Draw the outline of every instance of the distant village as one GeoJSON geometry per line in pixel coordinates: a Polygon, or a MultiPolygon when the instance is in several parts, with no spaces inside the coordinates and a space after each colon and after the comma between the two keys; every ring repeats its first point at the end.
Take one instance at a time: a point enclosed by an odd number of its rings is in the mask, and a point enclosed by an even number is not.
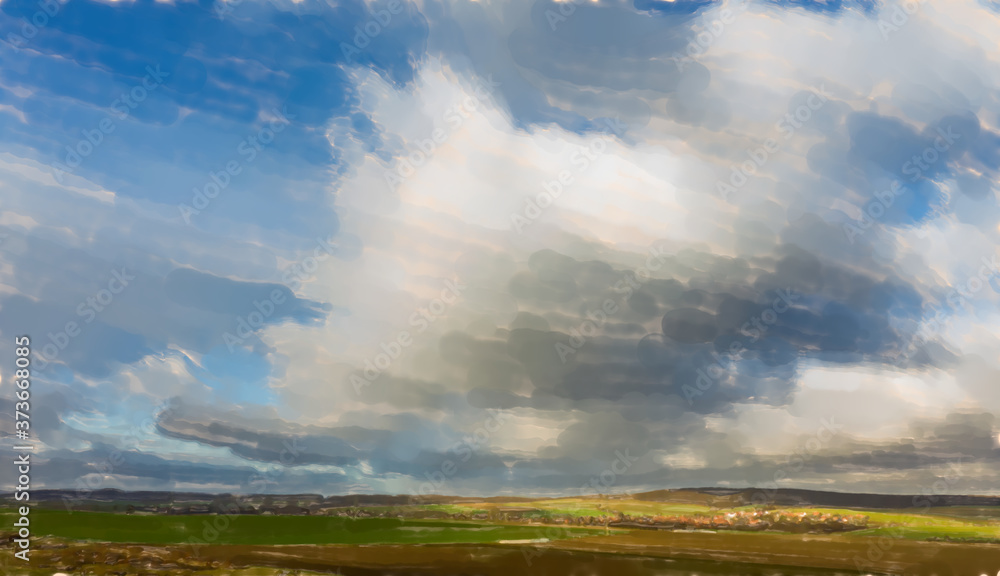
{"type": "Polygon", "coordinates": [[[242,497],[222,496],[208,502],[177,502],[141,505],[115,505],[116,511],[132,514],[149,514],[308,515],[362,518],[428,519],[575,526],[594,526],[612,528],[684,530],[722,530],[755,531],[772,530],[797,533],[826,533],[868,529],[869,516],[858,514],[833,514],[817,512],[792,512],[775,508],[760,507],[751,509],[726,511],[714,514],[670,515],[634,515],[613,511],[598,515],[573,515],[529,507],[497,506],[486,509],[470,508],[466,511],[456,511],[454,506],[372,505],[346,506],[341,498],[331,500],[318,496],[305,495],[300,497],[275,499],[269,496],[242,497]]]}

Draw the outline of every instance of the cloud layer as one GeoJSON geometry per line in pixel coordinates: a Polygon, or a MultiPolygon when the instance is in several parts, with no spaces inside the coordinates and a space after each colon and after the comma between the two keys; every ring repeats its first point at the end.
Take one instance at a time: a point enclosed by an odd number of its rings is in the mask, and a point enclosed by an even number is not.
{"type": "MultiPolygon", "coordinates": [[[[391,2],[68,3],[42,18],[35,3],[5,0],[0,10],[0,332],[0,357],[13,358],[13,336],[31,335],[37,374],[33,383],[33,434],[42,443],[36,480],[46,487],[345,493],[555,494],[694,486],[763,486],[779,477],[789,487],[917,494],[960,467],[955,492],[985,493],[1000,470],[997,313],[1000,267],[995,190],[1000,149],[996,11],[980,2],[922,2],[917,11],[867,2],[391,2]]],[[[4,372],[1,429],[12,438],[12,381],[4,372]]]]}

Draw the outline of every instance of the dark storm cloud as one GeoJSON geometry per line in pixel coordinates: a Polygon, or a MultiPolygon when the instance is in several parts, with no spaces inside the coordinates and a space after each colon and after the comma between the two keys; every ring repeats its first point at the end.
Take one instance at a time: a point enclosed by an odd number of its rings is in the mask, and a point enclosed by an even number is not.
{"type": "Polygon", "coordinates": [[[177,402],[167,416],[156,421],[159,432],[169,437],[228,449],[245,460],[291,467],[314,465],[347,466],[370,465],[375,474],[400,474],[417,477],[451,459],[462,459],[461,467],[452,475],[456,478],[469,478],[495,475],[506,466],[481,440],[465,437],[448,427],[433,423],[414,414],[403,414],[383,418],[366,426],[341,426],[337,427],[299,426],[273,418],[250,419],[235,412],[220,414],[177,402]],[[440,450],[426,449],[427,444],[441,444],[442,439],[456,439],[440,450]],[[372,427],[381,423],[385,428],[372,427]]]}
{"type": "Polygon", "coordinates": [[[214,463],[198,463],[187,461],[174,461],[136,451],[116,451],[111,445],[96,445],[93,449],[84,451],[55,450],[47,455],[47,461],[39,466],[40,479],[48,485],[57,486],[65,484],[65,478],[77,478],[90,474],[102,474],[110,471],[117,476],[138,478],[170,483],[219,484],[249,488],[255,472],[252,468],[221,465],[214,463]]]}
{"type": "MultiPolygon", "coordinates": [[[[816,426],[828,425],[829,435],[802,436],[798,450],[786,456],[758,456],[740,449],[728,434],[709,430],[698,416],[673,407],[658,427],[636,420],[627,411],[634,405],[629,401],[621,403],[623,414],[603,413],[566,427],[553,444],[530,456],[504,454],[468,438],[447,451],[416,450],[403,459],[389,448],[393,432],[371,428],[339,429],[302,428],[298,430],[279,420],[259,420],[255,425],[262,430],[285,430],[288,436],[248,429],[223,415],[219,427],[203,421],[186,440],[230,448],[255,460],[287,466],[294,474],[296,466],[330,458],[329,452],[320,456],[305,446],[337,445],[342,442],[369,442],[362,452],[376,474],[399,473],[423,482],[451,461],[457,470],[447,476],[448,488],[492,492],[505,487],[529,486],[534,490],[552,490],[565,494],[566,487],[584,486],[621,458],[630,464],[625,473],[618,464],[613,491],[630,490],[667,485],[703,485],[722,475],[741,487],[759,486],[771,480],[776,470],[783,470],[786,478],[808,481],[833,475],[853,475],[889,471],[906,474],[916,485],[948,466],[963,465],[963,481],[978,486],[977,465],[996,463],[1000,453],[993,443],[991,428],[996,418],[986,413],[953,413],[943,419],[919,421],[912,426],[911,437],[892,442],[861,440],[834,420],[816,426]],[[676,453],[682,446],[695,447],[708,466],[660,465],[654,453],[676,453]],[[240,445],[259,441],[275,449],[241,453],[240,445]],[[814,445],[817,436],[823,440],[814,445]]],[[[161,463],[151,467],[151,477],[179,477],[200,468],[196,465],[161,463]]],[[[227,476],[210,476],[219,482],[234,482],[240,479],[235,469],[227,476]]],[[[59,467],[73,466],[73,456],[58,457],[59,467]]],[[[859,487],[878,485],[860,479],[859,487]]],[[[599,483],[591,491],[604,490],[599,483]]],[[[441,480],[431,486],[445,486],[441,480]]]]}
{"type": "Polygon", "coordinates": [[[657,395],[664,402],[686,404],[680,390],[736,346],[730,380],[699,403],[697,410],[724,411],[730,403],[750,400],[778,404],[788,401],[799,362],[813,357],[843,363],[890,363],[912,336],[901,332],[889,319],[915,321],[921,317],[923,298],[914,286],[872,263],[870,272],[849,268],[793,245],[781,245],[772,256],[747,260],[688,253],[667,257],[655,277],[644,282],[632,271],[598,261],[582,261],[545,249],[530,256],[527,269],[511,277],[510,290],[522,312],[508,330],[486,339],[454,333],[441,340],[442,358],[469,370],[469,400],[478,406],[575,406],[587,410],[587,401],[601,400],[606,408],[630,394],[657,395]],[[514,391],[510,383],[527,377],[534,389],[527,397],[514,391]],[[495,368],[493,379],[475,376],[483,365],[495,368]],[[609,300],[616,311],[607,314],[601,307],[609,300]],[[635,291],[623,279],[642,285],[635,291]]]}

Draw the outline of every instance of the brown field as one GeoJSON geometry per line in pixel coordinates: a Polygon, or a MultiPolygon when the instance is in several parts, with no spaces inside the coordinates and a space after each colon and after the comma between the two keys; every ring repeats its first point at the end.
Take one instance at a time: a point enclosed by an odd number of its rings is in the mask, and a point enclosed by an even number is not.
{"type": "Polygon", "coordinates": [[[277,575],[285,571],[356,576],[459,575],[595,576],[599,575],[656,576],[727,575],[772,576],[776,574],[806,576],[879,573],[912,576],[967,576],[992,575],[1000,566],[1000,545],[932,543],[898,539],[883,542],[885,549],[874,561],[868,558],[874,538],[845,539],[838,536],[728,533],[685,533],[636,529],[628,533],[570,539],[543,544],[443,545],[368,545],[274,546],[210,545],[191,547],[66,542],[44,539],[32,553],[30,576],[50,575],[58,570],[75,575],[178,575],[182,576],[277,575]],[[857,557],[869,563],[861,573],[856,566],[857,557]]]}
{"type": "MultiPolygon", "coordinates": [[[[362,576],[509,576],[863,576],[881,574],[905,576],[994,576],[1000,569],[1000,507],[991,501],[926,509],[860,509],[799,505],[768,509],[751,508],[732,496],[662,492],[639,498],[632,496],[502,500],[465,498],[420,505],[390,501],[358,506],[338,501],[311,504],[309,508],[287,502],[281,509],[300,510],[297,515],[274,515],[267,511],[238,509],[239,513],[169,514],[147,503],[95,502],[90,506],[108,511],[68,511],[44,505],[32,513],[32,557],[29,566],[0,555],[0,576],[50,576],[59,572],[76,576],[281,576],[323,574],[362,576]],[[770,517],[795,519],[795,531],[780,523],[750,531],[736,521],[770,517]],[[848,518],[851,530],[829,531],[831,525],[843,524],[848,518]],[[205,525],[220,526],[214,536],[206,536],[205,525]],[[116,509],[134,508],[130,513],[112,513],[116,509]],[[675,522],[680,518],[688,522],[682,530],[675,522]]],[[[13,512],[0,509],[0,522],[11,525],[13,512]]],[[[2,531],[0,537],[13,539],[13,532],[2,531]]],[[[212,501],[196,504],[210,511],[212,501]]]]}

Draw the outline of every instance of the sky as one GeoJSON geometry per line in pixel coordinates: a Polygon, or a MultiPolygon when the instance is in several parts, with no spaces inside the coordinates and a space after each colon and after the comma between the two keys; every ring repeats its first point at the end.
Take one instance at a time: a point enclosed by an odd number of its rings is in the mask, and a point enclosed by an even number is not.
{"type": "MultiPolygon", "coordinates": [[[[906,494],[992,493],[1000,470],[1000,219],[995,190],[1000,162],[1000,4],[982,1],[698,1],[396,0],[370,2],[1,0],[0,22],[0,436],[15,444],[15,337],[30,338],[32,485],[39,488],[346,494],[567,495],[689,487],[790,488],[906,494]]],[[[0,480],[15,485],[14,466],[2,466],[0,480]]]]}

